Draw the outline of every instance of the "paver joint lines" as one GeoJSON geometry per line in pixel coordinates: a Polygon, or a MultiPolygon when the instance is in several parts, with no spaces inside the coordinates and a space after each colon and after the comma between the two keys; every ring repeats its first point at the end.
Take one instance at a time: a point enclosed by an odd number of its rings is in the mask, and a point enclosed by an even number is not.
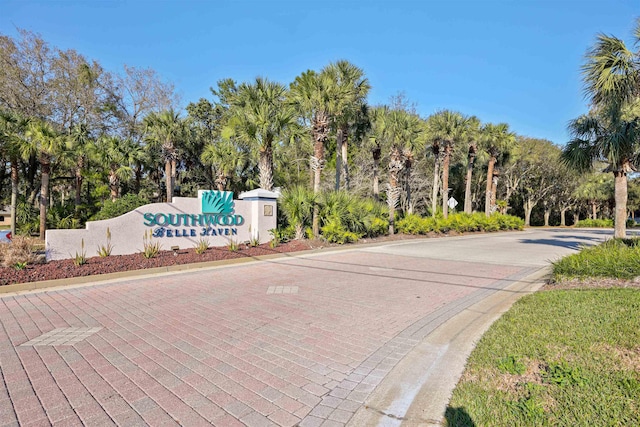
{"type": "Polygon", "coordinates": [[[345,425],[395,365],[423,338],[451,316],[528,272],[524,267],[478,264],[388,254],[355,252],[324,254],[315,262],[340,263],[340,269],[328,269],[321,274],[303,258],[234,267],[231,275],[229,269],[187,273],[179,277],[166,276],[0,299],[0,425],[42,420],[42,424],[75,423],[99,425],[166,424],[201,425],[345,425]],[[103,328],[71,328],[67,325],[99,325],[103,328]]]}
{"type": "Polygon", "coordinates": [[[73,345],[84,340],[102,329],[102,327],[84,328],[58,328],[39,336],[20,345],[23,346],[48,346],[73,345]]]}

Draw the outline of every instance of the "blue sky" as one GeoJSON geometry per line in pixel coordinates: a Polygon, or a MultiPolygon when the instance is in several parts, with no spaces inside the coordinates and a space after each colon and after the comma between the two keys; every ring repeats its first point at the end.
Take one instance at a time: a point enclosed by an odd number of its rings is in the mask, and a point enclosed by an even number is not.
{"type": "Polygon", "coordinates": [[[404,92],[423,117],[445,107],[478,116],[483,122],[507,122],[518,134],[549,139],[560,145],[567,141],[566,125],[569,120],[587,111],[579,71],[586,51],[599,31],[630,41],[635,19],[640,17],[640,8],[636,0],[503,0],[431,1],[325,0],[320,2],[275,0],[147,1],[58,1],[0,0],[0,33],[16,36],[16,26],[36,32],[55,47],[75,49],[89,58],[98,60],[107,70],[120,70],[123,64],[153,68],[164,78],[174,83],[185,105],[202,97],[211,98],[209,88],[222,78],[230,77],[240,82],[262,76],[287,84],[306,69],[318,69],[335,60],[347,59],[364,70],[372,86],[369,98],[371,104],[387,103],[394,94],[404,92]]]}

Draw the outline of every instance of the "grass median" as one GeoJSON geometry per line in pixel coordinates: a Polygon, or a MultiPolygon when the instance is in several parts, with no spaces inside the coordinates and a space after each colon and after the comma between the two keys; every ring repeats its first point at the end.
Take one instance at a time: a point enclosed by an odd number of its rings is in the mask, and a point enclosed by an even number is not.
{"type": "MultiPolygon", "coordinates": [[[[468,361],[467,367],[453,395],[446,413],[447,426],[623,426],[640,425],[640,288],[626,288],[545,290],[522,298],[484,334],[468,361]]],[[[621,267],[638,255],[638,243],[620,241],[606,243],[571,256],[554,265],[554,275],[559,278],[580,277],[588,288],[590,276],[626,278],[634,277],[633,268],[612,268],[609,264],[615,262],[621,267]]]]}

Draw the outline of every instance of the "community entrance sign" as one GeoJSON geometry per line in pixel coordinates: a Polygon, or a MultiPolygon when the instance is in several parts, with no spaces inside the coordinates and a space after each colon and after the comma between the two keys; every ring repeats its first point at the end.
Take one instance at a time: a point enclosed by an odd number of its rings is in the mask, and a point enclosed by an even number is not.
{"type": "Polygon", "coordinates": [[[239,200],[233,200],[233,192],[226,192],[199,190],[197,198],[174,197],[172,203],[157,203],[145,205],[119,217],[107,220],[87,222],[85,230],[48,230],[46,234],[46,252],[47,260],[73,258],[76,253],[81,253],[83,244],[88,257],[97,256],[99,248],[107,244],[107,229],[111,235],[112,255],[132,254],[142,251],[144,237],[150,235],[160,243],[162,249],[168,250],[172,247],[177,246],[183,249],[194,247],[202,239],[206,240],[210,246],[226,246],[232,241],[243,242],[255,239],[263,243],[270,240],[269,230],[276,228],[276,205],[277,193],[259,189],[240,194],[239,200]]]}

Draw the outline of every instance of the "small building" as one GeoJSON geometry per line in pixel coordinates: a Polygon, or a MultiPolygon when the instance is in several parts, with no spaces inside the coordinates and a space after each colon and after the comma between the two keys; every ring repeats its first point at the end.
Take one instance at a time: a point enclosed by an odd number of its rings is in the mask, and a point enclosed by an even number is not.
{"type": "Polygon", "coordinates": [[[5,209],[0,209],[0,227],[6,226],[7,227],[11,226],[11,215],[9,211],[5,209]]]}

